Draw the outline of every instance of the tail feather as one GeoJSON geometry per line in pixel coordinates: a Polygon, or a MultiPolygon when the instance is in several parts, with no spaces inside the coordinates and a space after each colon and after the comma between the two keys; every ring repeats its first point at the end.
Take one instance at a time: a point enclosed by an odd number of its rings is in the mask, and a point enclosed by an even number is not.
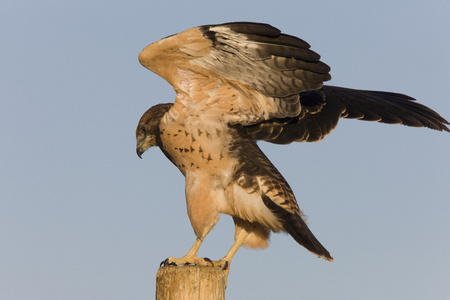
{"type": "Polygon", "coordinates": [[[287,211],[282,208],[275,203],[267,196],[263,193],[262,197],[265,204],[277,217],[282,223],[285,231],[291,235],[300,245],[304,247],[311,252],[326,260],[331,261],[335,260],[333,258],[323,245],[319,242],[310,230],[305,222],[300,215],[294,214],[287,211]]]}
{"type": "Polygon", "coordinates": [[[334,259],[327,250],[316,238],[307,226],[304,220],[298,215],[290,214],[287,219],[283,219],[283,225],[286,231],[301,245],[316,255],[329,261],[333,261],[334,259]]]}

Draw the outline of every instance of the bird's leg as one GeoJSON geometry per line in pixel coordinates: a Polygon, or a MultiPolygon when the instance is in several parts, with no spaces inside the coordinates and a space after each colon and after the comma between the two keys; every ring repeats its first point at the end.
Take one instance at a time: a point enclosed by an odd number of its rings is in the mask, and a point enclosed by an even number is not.
{"type": "Polygon", "coordinates": [[[214,261],[214,266],[220,266],[225,272],[225,280],[227,281],[228,276],[230,268],[230,264],[233,257],[244,241],[247,236],[248,236],[249,232],[243,228],[241,228],[238,234],[235,239],[235,241],[228,252],[222,259],[218,261],[214,261]]]}
{"type": "Polygon", "coordinates": [[[201,245],[203,241],[203,239],[201,238],[197,238],[190,250],[186,253],[186,255],[180,258],[169,257],[160,264],[163,265],[184,265],[193,264],[207,266],[212,266],[213,264],[211,260],[207,258],[201,258],[197,257],[198,250],[201,245]]]}

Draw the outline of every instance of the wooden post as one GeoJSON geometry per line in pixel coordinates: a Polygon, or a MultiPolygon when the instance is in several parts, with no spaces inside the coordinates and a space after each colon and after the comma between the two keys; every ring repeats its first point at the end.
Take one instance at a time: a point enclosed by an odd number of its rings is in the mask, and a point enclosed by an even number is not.
{"type": "Polygon", "coordinates": [[[156,279],[156,300],[225,300],[226,272],[220,267],[215,267],[192,265],[187,265],[185,266],[164,266],[159,268],[156,279]]]}

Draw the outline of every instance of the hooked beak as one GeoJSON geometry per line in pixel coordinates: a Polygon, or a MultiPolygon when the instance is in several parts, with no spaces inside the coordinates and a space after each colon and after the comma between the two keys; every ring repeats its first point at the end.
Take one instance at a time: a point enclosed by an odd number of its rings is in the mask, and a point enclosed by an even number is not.
{"type": "Polygon", "coordinates": [[[144,152],[145,151],[142,151],[141,147],[137,147],[136,150],[137,156],[142,159],[142,157],[141,157],[144,152]]]}

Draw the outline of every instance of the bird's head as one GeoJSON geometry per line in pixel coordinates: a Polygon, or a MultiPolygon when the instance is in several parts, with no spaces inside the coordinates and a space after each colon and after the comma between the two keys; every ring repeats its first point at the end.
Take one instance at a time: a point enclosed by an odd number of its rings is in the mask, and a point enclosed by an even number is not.
{"type": "Polygon", "coordinates": [[[160,121],[163,116],[170,108],[174,104],[168,103],[164,104],[159,104],[152,107],[143,114],[139,121],[136,131],[136,137],[137,141],[136,152],[140,159],[142,155],[148,148],[154,146],[159,146],[157,140],[157,136],[159,133],[159,127],[160,121]]]}

